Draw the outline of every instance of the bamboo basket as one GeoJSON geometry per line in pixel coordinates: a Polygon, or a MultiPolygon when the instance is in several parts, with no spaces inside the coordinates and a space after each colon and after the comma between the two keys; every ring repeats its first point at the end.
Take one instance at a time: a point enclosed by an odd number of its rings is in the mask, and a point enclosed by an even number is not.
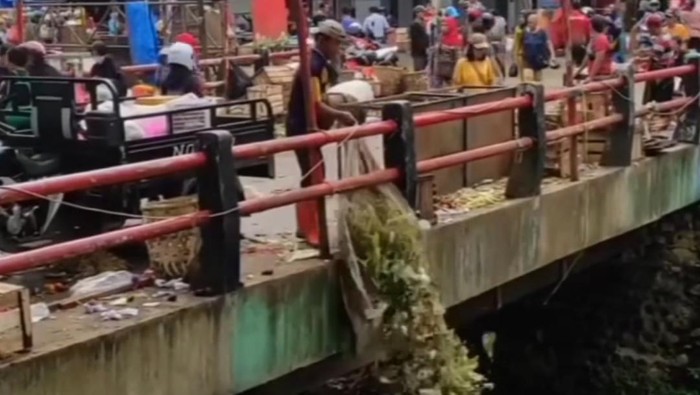
{"type": "Polygon", "coordinates": [[[248,88],[247,93],[247,100],[265,99],[268,100],[272,109],[272,114],[267,114],[267,108],[261,103],[257,105],[257,111],[258,115],[263,117],[272,115],[273,116],[284,114],[285,110],[285,104],[283,92],[283,86],[278,84],[265,84],[261,85],[255,85],[248,88]]]}
{"type": "Polygon", "coordinates": [[[139,105],[153,106],[154,105],[161,105],[167,103],[172,100],[178,98],[178,96],[148,96],[144,97],[140,97],[135,100],[135,103],[139,105]]]}
{"type": "Polygon", "coordinates": [[[406,72],[402,75],[401,90],[404,92],[426,91],[429,87],[429,83],[427,73],[426,71],[420,71],[416,72],[406,72]]]}
{"type": "MultiPolygon", "coordinates": [[[[145,241],[149,254],[150,266],[159,277],[170,279],[191,277],[197,274],[199,267],[198,255],[201,244],[201,236],[198,228],[194,228],[145,241]]],[[[145,202],[142,207],[142,211],[147,223],[156,222],[162,218],[180,216],[194,213],[199,210],[197,198],[193,196],[184,196],[166,200],[145,202]]]]}
{"type": "Polygon", "coordinates": [[[399,67],[383,66],[375,66],[374,69],[376,75],[381,84],[381,96],[389,96],[399,94],[401,89],[402,76],[405,74],[405,70],[399,67]]]}

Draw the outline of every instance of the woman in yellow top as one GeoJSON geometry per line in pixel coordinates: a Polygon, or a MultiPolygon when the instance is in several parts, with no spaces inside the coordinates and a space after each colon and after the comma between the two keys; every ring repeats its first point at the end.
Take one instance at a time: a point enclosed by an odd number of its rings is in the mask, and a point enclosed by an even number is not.
{"type": "Polygon", "coordinates": [[[500,78],[500,74],[494,60],[489,56],[490,46],[486,36],[484,34],[476,33],[471,35],[465,57],[459,60],[455,67],[452,84],[456,85],[477,86],[492,86],[497,84],[500,78]]]}

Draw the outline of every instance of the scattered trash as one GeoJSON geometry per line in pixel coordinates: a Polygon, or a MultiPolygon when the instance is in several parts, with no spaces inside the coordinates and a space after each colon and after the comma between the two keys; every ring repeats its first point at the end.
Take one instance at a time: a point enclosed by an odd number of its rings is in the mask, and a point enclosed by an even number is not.
{"type": "Polygon", "coordinates": [[[109,302],[109,305],[114,306],[124,306],[128,304],[129,303],[129,299],[126,297],[120,297],[116,299],[109,302]]]}
{"type": "Polygon", "coordinates": [[[139,310],[135,308],[122,308],[124,309],[112,310],[108,310],[101,313],[100,314],[101,319],[105,321],[118,321],[123,319],[132,318],[138,316],[139,310]]]}
{"type": "Polygon", "coordinates": [[[175,294],[171,294],[173,295],[168,296],[166,300],[169,302],[176,302],[177,300],[177,295],[175,294]]]}
{"type": "Polygon", "coordinates": [[[175,293],[171,291],[158,291],[151,296],[154,298],[158,298],[171,297],[169,296],[175,295],[175,293]]]}
{"type": "Polygon", "coordinates": [[[162,279],[155,279],[155,286],[159,288],[163,288],[172,289],[176,291],[180,291],[187,290],[191,287],[180,278],[167,281],[162,279]]]}
{"type": "Polygon", "coordinates": [[[291,255],[285,260],[289,263],[297,261],[305,260],[320,257],[320,251],[316,249],[303,249],[301,250],[297,250],[293,251],[291,255]]]}
{"type": "Polygon", "coordinates": [[[272,276],[274,273],[274,271],[272,270],[266,270],[261,273],[264,276],[272,276]]]}
{"type": "Polygon", "coordinates": [[[36,323],[51,317],[51,313],[49,308],[46,303],[41,302],[41,303],[32,304],[30,308],[31,316],[32,323],[36,323]]]}
{"type": "Polygon", "coordinates": [[[70,288],[71,297],[77,298],[86,297],[92,295],[108,292],[132,285],[134,280],[134,275],[127,271],[107,271],[94,276],[82,279],[70,288]]]}
{"type": "Polygon", "coordinates": [[[152,308],[160,306],[161,303],[159,302],[147,302],[142,304],[143,307],[152,308]]]}
{"type": "Polygon", "coordinates": [[[84,304],[85,312],[87,314],[91,314],[102,313],[107,311],[110,310],[101,303],[91,302],[87,302],[89,303],[84,304]]]}
{"type": "Polygon", "coordinates": [[[255,276],[251,274],[247,274],[249,275],[246,275],[246,279],[248,280],[252,280],[255,276]]]}
{"type": "Polygon", "coordinates": [[[60,282],[56,282],[52,283],[46,284],[44,286],[46,292],[50,294],[55,294],[67,291],[69,288],[64,284],[60,282]]]}

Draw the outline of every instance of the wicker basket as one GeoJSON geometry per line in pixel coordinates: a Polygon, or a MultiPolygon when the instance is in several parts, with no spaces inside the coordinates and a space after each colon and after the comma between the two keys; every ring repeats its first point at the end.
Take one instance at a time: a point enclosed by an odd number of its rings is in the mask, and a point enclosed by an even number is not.
{"type": "Polygon", "coordinates": [[[375,66],[374,69],[377,78],[381,84],[381,96],[389,96],[399,94],[401,87],[402,77],[406,71],[402,68],[387,66],[375,66]]]}
{"type": "Polygon", "coordinates": [[[421,91],[426,91],[429,87],[429,83],[427,73],[424,71],[417,72],[405,72],[402,77],[402,92],[421,91]]]}
{"type": "MultiPolygon", "coordinates": [[[[146,241],[150,260],[150,266],[158,276],[169,279],[190,277],[195,276],[199,268],[198,254],[201,244],[201,238],[199,229],[193,228],[146,241]]],[[[192,196],[184,196],[171,199],[147,202],[141,208],[147,223],[155,222],[165,217],[172,217],[195,213],[198,209],[197,197],[192,196]]]]}

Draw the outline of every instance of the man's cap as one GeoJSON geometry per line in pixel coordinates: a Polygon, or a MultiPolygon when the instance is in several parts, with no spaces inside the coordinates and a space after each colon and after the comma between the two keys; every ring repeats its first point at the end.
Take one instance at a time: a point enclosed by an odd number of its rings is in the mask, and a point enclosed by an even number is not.
{"type": "Polygon", "coordinates": [[[478,33],[476,33],[471,35],[469,42],[471,46],[477,49],[488,49],[490,46],[487,38],[484,34],[478,33]]]}
{"type": "Polygon", "coordinates": [[[426,10],[425,6],[421,5],[418,5],[414,7],[413,12],[417,14],[417,13],[421,13],[426,11],[426,10]]]}
{"type": "Polygon", "coordinates": [[[347,35],[342,25],[338,22],[332,19],[326,19],[318,24],[318,28],[316,34],[323,35],[333,39],[343,42],[347,41],[347,35]]]}

